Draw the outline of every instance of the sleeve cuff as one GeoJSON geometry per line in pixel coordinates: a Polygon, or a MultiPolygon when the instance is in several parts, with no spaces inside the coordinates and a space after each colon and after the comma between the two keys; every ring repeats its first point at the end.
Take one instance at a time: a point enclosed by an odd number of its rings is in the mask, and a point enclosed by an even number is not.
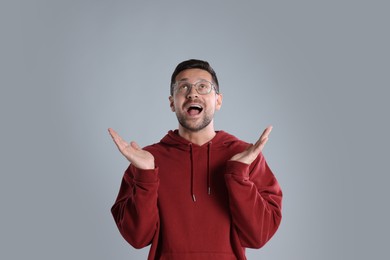
{"type": "Polygon", "coordinates": [[[145,170],[134,167],[135,171],[134,172],[134,180],[138,182],[147,183],[151,183],[158,182],[158,174],[159,168],[145,170]]]}
{"type": "Polygon", "coordinates": [[[249,169],[250,165],[241,162],[229,160],[227,163],[226,174],[230,174],[232,175],[241,177],[245,179],[249,179],[249,169]]]}

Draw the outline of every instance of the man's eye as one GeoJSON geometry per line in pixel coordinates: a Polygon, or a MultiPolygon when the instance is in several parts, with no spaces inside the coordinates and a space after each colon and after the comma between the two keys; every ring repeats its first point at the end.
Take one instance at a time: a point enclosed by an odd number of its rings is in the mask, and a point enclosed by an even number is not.
{"type": "Polygon", "coordinates": [[[187,90],[189,88],[188,84],[182,84],[184,85],[180,85],[179,88],[181,90],[187,90]]]}
{"type": "Polygon", "coordinates": [[[208,86],[204,84],[200,84],[198,88],[201,89],[206,89],[207,87],[208,86]]]}

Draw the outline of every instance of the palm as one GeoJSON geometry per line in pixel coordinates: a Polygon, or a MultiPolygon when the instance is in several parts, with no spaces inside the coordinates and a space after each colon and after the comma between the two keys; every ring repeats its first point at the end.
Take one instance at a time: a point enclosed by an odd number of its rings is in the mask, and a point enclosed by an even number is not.
{"type": "Polygon", "coordinates": [[[132,142],[128,143],[119,136],[113,129],[109,128],[108,130],[114,142],[118,148],[121,153],[125,156],[128,161],[132,163],[135,167],[142,169],[153,169],[154,167],[154,158],[152,154],[147,151],[140,148],[136,142],[132,142]]]}
{"type": "Polygon", "coordinates": [[[268,126],[264,131],[256,143],[251,145],[244,151],[235,155],[230,159],[233,161],[238,161],[247,164],[251,164],[257,157],[263,149],[265,145],[268,140],[269,135],[272,130],[272,126],[268,126]]]}

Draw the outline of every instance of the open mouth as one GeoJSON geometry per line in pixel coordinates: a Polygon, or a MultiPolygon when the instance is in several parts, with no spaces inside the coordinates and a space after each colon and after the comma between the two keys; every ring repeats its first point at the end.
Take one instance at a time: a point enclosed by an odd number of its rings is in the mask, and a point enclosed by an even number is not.
{"type": "Polygon", "coordinates": [[[203,108],[201,105],[197,104],[194,104],[190,105],[187,109],[187,113],[192,116],[198,115],[202,112],[203,108]]]}

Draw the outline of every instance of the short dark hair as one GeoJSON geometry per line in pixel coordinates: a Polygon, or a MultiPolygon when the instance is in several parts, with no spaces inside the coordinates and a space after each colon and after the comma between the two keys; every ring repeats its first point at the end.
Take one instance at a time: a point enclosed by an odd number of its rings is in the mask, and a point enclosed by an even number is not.
{"type": "Polygon", "coordinates": [[[219,85],[218,81],[217,76],[214,70],[207,61],[199,60],[195,59],[191,59],[182,62],[178,64],[173,73],[171,77],[170,94],[173,95],[173,84],[175,83],[176,77],[180,72],[189,69],[201,69],[206,71],[210,73],[212,77],[212,83],[216,85],[215,86],[217,93],[219,93],[219,85]]]}

